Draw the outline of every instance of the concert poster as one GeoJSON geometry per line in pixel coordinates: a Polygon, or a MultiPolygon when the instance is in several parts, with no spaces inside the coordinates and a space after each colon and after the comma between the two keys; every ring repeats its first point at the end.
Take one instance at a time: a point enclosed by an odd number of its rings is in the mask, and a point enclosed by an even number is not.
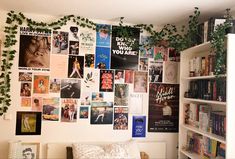
{"type": "Polygon", "coordinates": [[[138,70],[139,49],[139,43],[140,29],[136,28],[123,28],[128,32],[130,36],[128,38],[124,38],[119,35],[120,30],[119,26],[112,26],[112,34],[111,53],[111,69],[121,69],[126,70],[124,69],[138,70]]]}
{"type": "Polygon", "coordinates": [[[113,92],[114,82],[114,70],[100,70],[100,87],[99,91],[102,92],[113,92]]]}
{"type": "Polygon", "coordinates": [[[178,132],[179,116],[179,86],[178,84],[174,84],[154,83],[149,83],[149,98],[148,127],[148,131],[151,132],[178,132]]]}

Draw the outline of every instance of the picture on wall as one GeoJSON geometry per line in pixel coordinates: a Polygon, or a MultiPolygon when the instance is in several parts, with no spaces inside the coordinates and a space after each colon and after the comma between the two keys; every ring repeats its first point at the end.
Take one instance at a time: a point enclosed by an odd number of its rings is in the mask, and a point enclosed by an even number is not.
{"type": "Polygon", "coordinates": [[[22,149],[21,154],[22,156],[19,158],[26,159],[39,159],[40,151],[40,143],[21,143],[21,151],[22,149]]]}
{"type": "Polygon", "coordinates": [[[146,135],[146,116],[133,116],[132,121],[132,137],[145,137],[146,135]]]}
{"type": "Polygon", "coordinates": [[[72,79],[62,79],[61,82],[61,88],[60,97],[63,98],[80,98],[81,85],[81,81],[78,79],[74,79],[70,78],[72,79]]]}
{"type": "Polygon", "coordinates": [[[21,107],[31,107],[31,98],[23,97],[21,99],[21,107]]]}
{"type": "Polygon", "coordinates": [[[85,68],[84,71],[83,89],[83,91],[90,92],[88,91],[93,92],[98,92],[99,90],[99,81],[100,70],[97,69],[85,68]]]}
{"type": "Polygon", "coordinates": [[[134,114],[142,114],[143,110],[143,94],[139,93],[130,93],[129,98],[129,113],[134,114]]]}
{"type": "Polygon", "coordinates": [[[114,105],[124,106],[128,106],[128,100],[129,92],[129,88],[128,84],[115,84],[115,88],[114,99],[114,105]]]}
{"type": "Polygon", "coordinates": [[[125,28],[128,33],[129,33],[130,37],[126,38],[121,37],[119,34],[120,26],[112,26],[112,34],[111,53],[111,69],[121,69],[126,70],[124,69],[138,70],[139,49],[139,43],[140,29],[136,28],[125,28]]]}
{"type": "Polygon", "coordinates": [[[162,82],[163,72],[163,62],[153,61],[149,61],[149,82],[162,82]]]}
{"type": "Polygon", "coordinates": [[[95,68],[102,69],[109,69],[110,67],[110,48],[102,47],[96,47],[96,55],[95,64],[95,68]]]}
{"type": "Polygon", "coordinates": [[[92,102],[102,102],[104,99],[104,93],[102,92],[92,92],[92,102]]]}
{"type": "Polygon", "coordinates": [[[147,72],[139,71],[135,71],[134,74],[134,92],[139,92],[146,93],[147,91],[148,80],[147,76],[148,78],[147,72]]]}
{"type": "Polygon", "coordinates": [[[70,30],[69,35],[69,39],[75,41],[79,41],[79,38],[78,34],[79,30],[77,26],[71,26],[69,30],[70,30]]]}
{"type": "Polygon", "coordinates": [[[67,55],[68,53],[68,32],[60,31],[53,31],[52,49],[52,53],[54,54],[63,55],[67,55]]]}
{"type": "Polygon", "coordinates": [[[125,70],[125,83],[129,83],[129,84],[133,83],[134,79],[134,71],[132,70],[125,70]]]}
{"type": "Polygon", "coordinates": [[[19,81],[30,82],[32,81],[32,72],[19,72],[19,81]]]}
{"type": "Polygon", "coordinates": [[[24,96],[29,97],[31,96],[31,81],[30,83],[28,82],[23,82],[21,83],[20,96],[23,96],[26,97],[24,96]]]}
{"type": "Polygon", "coordinates": [[[115,70],[115,78],[114,82],[117,83],[123,83],[124,85],[124,70],[115,70]]]}
{"type": "Polygon", "coordinates": [[[50,80],[50,93],[60,93],[61,81],[60,79],[52,78],[50,80]]]}
{"type": "Polygon", "coordinates": [[[81,99],[80,97],[81,101],[81,105],[90,105],[91,101],[91,92],[87,92],[83,91],[81,93],[81,99]]]}
{"type": "Polygon", "coordinates": [[[174,84],[154,83],[150,83],[149,86],[149,102],[148,123],[148,131],[151,132],[178,132],[178,128],[179,110],[179,86],[178,84],[174,84]]]}
{"type": "Polygon", "coordinates": [[[50,32],[46,33],[33,31],[31,30],[27,27],[20,27],[20,35],[19,46],[20,44],[19,53],[19,68],[25,68],[25,67],[29,68],[33,68],[42,69],[40,68],[49,69],[50,67],[50,61],[51,41],[51,34],[50,32]]]}
{"type": "Polygon", "coordinates": [[[114,107],[114,120],[113,129],[116,130],[127,130],[128,128],[128,107],[114,107]]]}
{"type": "Polygon", "coordinates": [[[148,58],[140,58],[139,63],[139,71],[148,71],[148,58]]]}
{"type": "Polygon", "coordinates": [[[43,107],[42,106],[42,97],[32,97],[32,111],[42,112],[43,107]]]}
{"type": "Polygon", "coordinates": [[[173,48],[168,48],[169,60],[170,61],[180,62],[180,52],[177,51],[173,48]]]}
{"type": "Polygon", "coordinates": [[[69,54],[72,55],[79,55],[79,41],[69,41],[69,54]]]}
{"type": "Polygon", "coordinates": [[[154,60],[157,61],[167,61],[168,59],[168,49],[162,46],[160,47],[155,47],[154,50],[154,60]]]}
{"type": "Polygon", "coordinates": [[[140,57],[151,58],[153,58],[154,48],[149,46],[150,40],[151,40],[149,36],[145,36],[141,35],[140,40],[140,57]]]}
{"type": "Polygon", "coordinates": [[[58,121],[59,119],[59,106],[60,102],[59,104],[60,99],[57,97],[52,97],[48,98],[43,98],[43,116],[42,114],[43,120],[54,121],[58,121]]]}
{"type": "Polygon", "coordinates": [[[178,82],[178,76],[179,62],[166,61],[165,63],[164,61],[163,67],[164,71],[163,69],[163,82],[166,83],[177,84],[178,82]]]}
{"type": "Polygon", "coordinates": [[[97,24],[96,26],[97,30],[96,35],[96,46],[109,47],[110,47],[111,37],[110,39],[111,29],[111,25],[101,24],[97,24]]]}
{"type": "Polygon", "coordinates": [[[80,109],[79,118],[82,119],[88,119],[89,111],[89,107],[87,106],[81,106],[80,109]]]}
{"type": "Polygon", "coordinates": [[[84,56],[74,56],[70,55],[69,57],[68,68],[68,77],[71,78],[81,78],[79,79],[83,78],[84,68],[84,56]]]}
{"type": "Polygon", "coordinates": [[[113,92],[114,80],[114,70],[100,70],[100,92],[113,92]]]}
{"type": "Polygon", "coordinates": [[[95,53],[96,39],[96,31],[92,29],[87,29],[83,28],[79,30],[79,37],[80,39],[79,43],[80,41],[79,50],[79,55],[89,54],[93,54],[95,53]]]}
{"type": "Polygon", "coordinates": [[[34,85],[33,89],[33,93],[42,94],[48,94],[49,92],[49,76],[45,75],[34,75],[34,78],[33,87],[34,85]]]}
{"type": "Polygon", "coordinates": [[[61,122],[76,122],[77,120],[77,113],[78,101],[76,99],[72,99],[68,98],[70,99],[61,99],[61,122]]]}
{"type": "Polygon", "coordinates": [[[92,102],[91,107],[91,111],[90,124],[112,124],[113,120],[113,103],[111,102],[92,102]]]}
{"type": "Polygon", "coordinates": [[[96,67],[95,66],[94,62],[95,63],[94,61],[95,59],[94,58],[94,54],[85,54],[85,67],[92,68],[96,67]]]}
{"type": "Polygon", "coordinates": [[[16,135],[40,135],[41,133],[41,116],[42,116],[41,112],[37,112],[23,111],[18,111],[16,115],[16,135]]]}

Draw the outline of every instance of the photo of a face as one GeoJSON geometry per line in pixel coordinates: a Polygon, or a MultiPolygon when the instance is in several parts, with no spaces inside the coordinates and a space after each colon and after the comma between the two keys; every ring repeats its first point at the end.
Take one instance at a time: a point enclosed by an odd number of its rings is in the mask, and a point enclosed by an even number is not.
{"type": "Polygon", "coordinates": [[[27,82],[23,82],[25,83],[21,83],[20,97],[21,96],[25,96],[30,97],[31,95],[31,83],[27,82]]]}
{"type": "Polygon", "coordinates": [[[21,159],[39,159],[40,143],[22,143],[21,146],[21,151],[22,149],[21,154],[22,155],[21,159]]]}

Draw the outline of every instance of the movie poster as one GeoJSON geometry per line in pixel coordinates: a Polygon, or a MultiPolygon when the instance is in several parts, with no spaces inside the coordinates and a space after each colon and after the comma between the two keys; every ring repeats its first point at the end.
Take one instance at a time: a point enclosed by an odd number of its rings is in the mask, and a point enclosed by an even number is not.
{"type": "Polygon", "coordinates": [[[149,64],[149,82],[162,82],[163,70],[163,62],[154,61],[150,61],[149,64]]]}
{"type": "Polygon", "coordinates": [[[84,68],[84,56],[74,56],[70,55],[69,57],[68,72],[68,77],[71,78],[81,78],[79,79],[83,78],[84,68]]]}
{"type": "Polygon", "coordinates": [[[92,68],[94,68],[94,54],[85,54],[85,67],[92,68]]]}
{"type": "Polygon", "coordinates": [[[129,98],[129,113],[134,114],[142,114],[143,110],[143,94],[137,93],[130,93],[129,98]]]}
{"type": "Polygon", "coordinates": [[[83,91],[92,92],[92,91],[95,92],[93,91],[98,92],[99,90],[99,78],[100,70],[96,69],[85,68],[84,70],[84,74],[83,89],[82,89],[83,91]]]}
{"type": "Polygon", "coordinates": [[[81,85],[81,81],[78,79],[62,79],[61,82],[61,88],[60,97],[63,98],[80,98],[81,85]]]}
{"type": "Polygon", "coordinates": [[[150,40],[151,40],[149,36],[145,36],[141,35],[140,42],[140,46],[141,44],[140,49],[140,57],[151,58],[153,58],[154,48],[149,46],[150,40]]]}
{"type": "Polygon", "coordinates": [[[70,41],[69,44],[69,54],[72,55],[79,55],[79,41],[70,41]]]}
{"type": "Polygon", "coordinates": [[[95,64],[95,68],[102,69],[109,69],[110,67],[110,48],[100,47],[96,47],[96,55],[95,64]]]}
{"type": "Polygon", "coordinates": [[[52,97],[50,98],[43,98],[43,115],[42,113],[43,120],[56,121],[60,120],[59,119],[59,104],[60,98],[56,97],[52,97]]]}
{"type": "Polygon", "coordinates": [[[134,92],[139,92],[146,93],[147,91],[148,78],[147,80],[148,75],[147,72],[135,71],[134,74],[134,92]]]}
{"type": "Polygon", "coordinates": [[[60,31],[53,31],[52,49],[52,53],[54,54],[63,55],[67,55],[68,53],[68,32],[60,31]]]}
{"type": "Polygon", "coordinates": [[[133,116],[132,131],[132,137],[145,137],[146,135],[146,116],[133,116]]]}
{"type": "Polygon", "coordinates": [[[179,85],[177,84],[172,84],[154,83],[150,83],[149,86],[149,100],[148,127],[148,131],[151,132],[178,132],[179,116],[179,85]]]}
{"type": "Polygon", "coordinates": [[[48,94],[49,92],[49,76],[45,75],[34,75],[33,89],[33,93],[44,94],[48,94]]]}
{"type": "Polygon", "coordinates": [[[61,99],[61,122],[76,122],[77,120],[77,111],[78,101],[75,99],[61,99]]]}
{"type": "Polygon", "coordinates": [[[128,106],[128,102],[129,90],[128,84],[115,84],[115,88],[114,99],[114,105],[123,106],[128,106]]]}
{"type": "Polygon", "coordinates": [[[121,37],[119,34],[120,30],[119,26],[112,26],[112,35],[111,54],[111,69],[121,69],[126,70],[124,69],[138,70],[138,66],[139,50],[139,43],[140,29],[136,28],[123,28],[129,33],[130,37],[126,38],[121,37]]]}
{"type": "Polygon", "coordinates": [[[116,130],[127,130],[128,128],[128,107],[114,107],[114,120],[113,129],[116,130]]]}
{"type": "Polygon", "coordinates": [[[97,30],[96,35],[96,46],[109,47],[110,47],[110,43],[111,39],[110,37],[111,31],[111,27],[110,25],[102,24],[97,24],[96,26],[97,30]]]}
{"type": "Polygon", "coordinates": [[[50,65],[50,61],[51,41],[51,34],[49,31],[48,33],[32,31],[27,27],[20,27],[20,37],[19,46],[20,44],[19,53],[19,69],[24,70],[35,70],[40,71],[38,70],[45,71],[49,71],[50,65]]]}
{"type": "Polygon", "coordinates": [[[91,111],[90,124],[112,124],[113,118],[113,103],[111,102],[92,102],[91,107],[91,111]]]}
{"type": "Polygon", "coordinates": [[[92,29],[80,29],[79,33],[80,37],[79,42],[80,42],[79,47],[79,55],[92,54],[96,53],[95,52],[96,40],[96,31],[92,29]]]}
{"type": "Polygon", "coordinates": [[[98,91],[103,92],[113,92],[114,80],[114,70],[100,70],[100,90],[98,91]]]}
{"type": "Polygon", "coordinates": [[[179,73],[179,62],[166,61],[165,63],[164,61],[163,67],[164,71],[163,69],[163,82],[165,83],[178,84],[179,82],[179,78],[178,73],[179,75],[178,71],[179,73]]]}

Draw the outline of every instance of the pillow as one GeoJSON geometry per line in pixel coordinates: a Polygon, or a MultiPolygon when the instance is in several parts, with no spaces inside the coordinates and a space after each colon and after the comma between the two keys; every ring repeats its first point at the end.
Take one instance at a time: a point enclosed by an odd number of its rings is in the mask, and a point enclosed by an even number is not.
{"type": "Polygon", "coordinates": [[[78,144],[72,144],[73,152],[73,159],[100,159],[104,158],[105,153],[104,150],[101,146],[96,145],[82,144],[76,143],[78,144]]]}
{"type": "Polygon", "coordinates": [[[69,159],[73,159],[73,152],[72,147],[68,147],[70,146],[66,147],[66,158],[69,159]]]}

